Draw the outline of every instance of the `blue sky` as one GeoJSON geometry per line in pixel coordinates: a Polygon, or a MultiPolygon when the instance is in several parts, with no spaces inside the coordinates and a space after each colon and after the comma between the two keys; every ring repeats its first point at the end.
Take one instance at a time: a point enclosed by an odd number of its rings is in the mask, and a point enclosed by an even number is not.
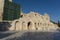
{"type": "Polygon", "coordinates": [[[60,0],[14,0],[12,1],[18,4],[20,4],[21,7],[21,11],[25,13],[29,13],[31,11],[37,12],[43,15],[45,13],[47,13],[50,17],[50,19],[56,22],[59,20],[60,20],[60,0]]]}

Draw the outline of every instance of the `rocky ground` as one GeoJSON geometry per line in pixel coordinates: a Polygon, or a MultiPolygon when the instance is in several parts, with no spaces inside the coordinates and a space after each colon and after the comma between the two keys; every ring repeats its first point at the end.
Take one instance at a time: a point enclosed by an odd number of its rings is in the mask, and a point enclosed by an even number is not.
{"type": "Polygon", "coordinates": [[[16,33],[18,32],[16,31],[3,31],[1,32],[0,30],[0,39],[7,37],[16,33]]]}
{"type": "Polygon", "coordinates": [[[5,37],[1,39],[0,40],[60,40],[60,32],[40,32],[34,31],[36,32],[26,31],[20,31],[18,32],[8,32],[13,34],[10,34],[12,35],[8,34],[5,34],[10,36],[6,37],[5,37]],[[16,33],[14,34],[12,33],[16,33]]]}
{"type": "Polygon", "coordinates": [[[18,36],[14,38],[6,39],[9,40],[51,40],[50,34],[51,36],[51,34],[47,32],[26,32],[28,33],[24,33],[22,36],[18,36]]]}
{"type": "Polygon", "coordinates": [[[11,38],[6,40],[60,40],[60,38],[56,38],[60,36],[60,34],[57,35],[57,34],[52,34],[51,32],[28,32],[23,34],[22,36],[18,36],[14,38],[11,38]],[[56,35],[56,36],[55,36],[56,35]]]}
{"type": "Polygon", "coordinates": [[[56,30],[58,31],[50,32],[43,32],[39,31],[41,32],[37,31],[12,31],[0,32],[0,40],[60,40],[60,29],[56,30]]]}

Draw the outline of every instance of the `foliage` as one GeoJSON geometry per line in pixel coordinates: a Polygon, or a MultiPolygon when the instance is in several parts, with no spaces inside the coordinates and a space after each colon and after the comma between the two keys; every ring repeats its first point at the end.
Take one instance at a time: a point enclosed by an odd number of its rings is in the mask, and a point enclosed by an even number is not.
{"type": "Polygon", "coordinates": [[[20,5],[17,4],[9,1],[7,0],[5,0],[4,9],[3,16],[3,20],[14,20],[19,18],[20,16],[20,5]]]}

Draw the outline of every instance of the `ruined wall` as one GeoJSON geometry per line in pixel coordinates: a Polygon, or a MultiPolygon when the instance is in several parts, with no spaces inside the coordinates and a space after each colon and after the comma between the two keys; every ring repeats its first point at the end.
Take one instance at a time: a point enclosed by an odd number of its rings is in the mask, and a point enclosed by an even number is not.
{"type": "Polygon", "coordinates": [[[57,25],[52,23],[51,21],[50,23],[50,16],[49,18],[48,14],[41,15],[37,13],[31,12],[27,14],[21,14],[21,18],[16,20],[12,22],[12,28],[11,26],[10,30],[15,30],[19,31],[24,30],[32,30],[45,31],[50,31],[55,30],[59,27],[57,25]]]}

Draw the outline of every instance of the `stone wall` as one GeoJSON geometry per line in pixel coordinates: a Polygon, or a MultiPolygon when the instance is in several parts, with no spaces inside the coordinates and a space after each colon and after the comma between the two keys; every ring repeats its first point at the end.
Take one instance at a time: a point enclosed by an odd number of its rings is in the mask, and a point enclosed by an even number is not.
{"type": "Polygon", "coordinates": [[[12,30],[18,30],[16,31],[25,30],[32,30],[45,31],[50,31],[55,30],[59,27],[57,25],[52,23],[51,21],[50,23],[50,16],[49,18],[48,14],[41,15],[38,13],[31,12],[27,14],[23,14],[22,12],[21,16],[22,17],[18,19],[13,21],[11,25],[13,26],[9,29],[12,30]]]}

